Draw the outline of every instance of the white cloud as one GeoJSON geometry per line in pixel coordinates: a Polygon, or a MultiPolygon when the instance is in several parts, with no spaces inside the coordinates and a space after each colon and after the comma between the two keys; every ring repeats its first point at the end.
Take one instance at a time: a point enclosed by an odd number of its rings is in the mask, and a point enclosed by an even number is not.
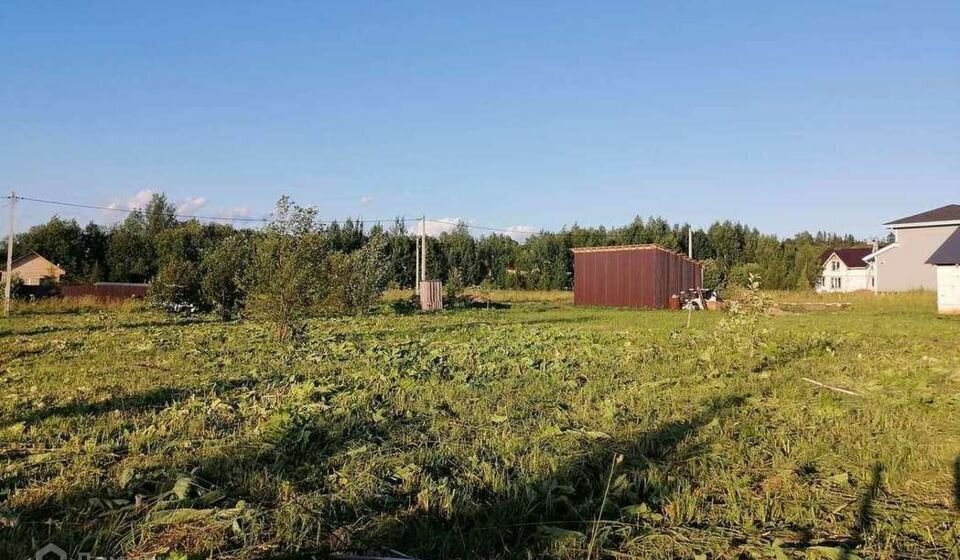
{"type": "Polygon", "coordinates": [[[521,243],[538,231],[535,227],[523,225],[514,225],[506,228],[506,235],[521,243]]]}
{"type": "MultiPolygon", "coordinates": [[[[437,236],[444,232],[449,233],[455,230],[458,224],[463,220],[458,217],[448,217],[435,220],[428,219],[426,222],[426,234],[429,236],[437,236]]],[[[421,226],[418,222],[413,230],[418,233],[421,231],[421,226]]]]}
{"type": "MultiPolygon", "coordinates": [[[[250,208],[246,206],[239,206],[230,208],[217,212],[216,216],[225,220],[234,220],[252,217],[252,212],[250,208]]],[[[248,221],[244,220],[249,225],[248,221]]]]}
{"type": "Polygon", "coordinates": [[[360,197],[359,202],[362,206],[366,206],[373,202],[374,201],[374,197],[369,195],[365,195],[360,197]]]}
{"type": "MultiPolygon", "coordinates": [[[[532,226],[524,225],[513,225],[500,230],[494,230],[479,227],[469,229],[470,233],[476,237],[492,234],[502,234],[510,237],[519,242],[523,242],[532,235],[538,232],[538,229],[532,226]]],[[[476,220],[468,220],[458,217],[447,217],[432,220],[428,219],[426,225],[426,233],[430,236],[437,236],[443,233],[449,233],[454,231],[459,223],[463,223],[468,226],[477,225],[476,220]]],[[[414,226],[412,231],[415,233],[420,233],[420,224],[418,221],[414,226]]]]}
{"type": "Polygon", "coordinates": [[[132,210],[142,208],[147,204],[154,194],[152,190],[148,189],[143,189],[125,200],[121,200],[113,199],[106,207],[112,210],[132,210]]]}
{"type": "Polygon", "coordinates": [[[177,203],[176,207],[179,214],[190,214],[200,209],[206,205],[207,201],[206,197],[189,197],[177,203]]]}
{"type": "MultiPolygon", "coordinates": [[[[108,209],[103,211],[103,216],[112,221],[122,221],[126,214],[117,210],[127,211],[141,209],[146,206],[157,191],[150,189],[142,189],[126,199],[114,199],[104,207],[108,209]]],[[[209,200],[202,196],[188,196],[174,203],[178,215],[185,216],[196,214],[208,205],[209,200]]],[[[243,205],[220,210],[204,212],[207,214],[221,218],[226,221],[252,217],[253,213],[249,207],[243,205]]]]}

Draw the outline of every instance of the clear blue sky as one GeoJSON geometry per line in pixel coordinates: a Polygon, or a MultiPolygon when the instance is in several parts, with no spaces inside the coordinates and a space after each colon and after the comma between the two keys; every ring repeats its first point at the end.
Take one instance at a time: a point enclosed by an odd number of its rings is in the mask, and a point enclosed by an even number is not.
{"type": "MultiPolygon", "coordinates": [[[[503,2],[251,2],[30,2],[6,2],[0,13],[0,188],[33,196],[96,204],[125,203],[143,189],[161,190],[199,212],[264,214],[281,193],[320,208],[323,217],[421,215],[503,226],[618,225],[640,213],[706,226],[715,219],[737,219],[778,234],[823,229],[874,235],[883,221],[960,200],[960,2],[503,2]]],[[[21,226],[47,219],[52,213],[103,220],[103,215],[24,204],[21,226]]]]}

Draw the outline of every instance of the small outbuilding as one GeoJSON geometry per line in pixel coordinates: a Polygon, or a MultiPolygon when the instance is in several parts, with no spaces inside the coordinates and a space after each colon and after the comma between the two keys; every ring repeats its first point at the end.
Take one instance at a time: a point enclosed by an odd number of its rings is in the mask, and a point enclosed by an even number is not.
{"type": "Polygon", "coordinates": [[[944,314],[960,314],[960,227],[945,240],[945,241],[925,262],[936,267],[938,311],[944,314]]]}
{"type": "Polygon", "coordinates": [[[699,262],[658,245],[646,244],[579,248],[573,249],[574,259],[574,301],[576,305],[585,305],[661,309],[668,308],[672,296],[680,294],[687,290],[702,287],[702,268],[699,262]]]}

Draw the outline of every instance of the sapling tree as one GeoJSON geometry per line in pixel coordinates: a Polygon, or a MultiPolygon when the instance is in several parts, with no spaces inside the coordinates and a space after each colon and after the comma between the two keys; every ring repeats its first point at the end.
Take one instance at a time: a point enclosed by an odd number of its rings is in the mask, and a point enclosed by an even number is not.
{"type": "Polygon", "coordinates": [[[247,309],[250,315],[274,323],[280,340],[287,340],[296,325],[312,313],[317,311],[324,298],[327,287],[324,276],[324,265],[329,249],[315,209],[297,206],[285,195],[277,203],[273,218],[255,242],[249,268],[245,277],[244,285],[247,295],[247,309]]]}
{"type": "Polygon", "coordinates": [[[225,321],[235,317],[243,306],[245,295],[243,282],[253,250],[251,246],[252,240],[250,235],[237,234],[228,238],[203,256],[201,265],[202,271],[202,279],[201,284],[203,296],[208,300],[220,318],[225,321]]]}

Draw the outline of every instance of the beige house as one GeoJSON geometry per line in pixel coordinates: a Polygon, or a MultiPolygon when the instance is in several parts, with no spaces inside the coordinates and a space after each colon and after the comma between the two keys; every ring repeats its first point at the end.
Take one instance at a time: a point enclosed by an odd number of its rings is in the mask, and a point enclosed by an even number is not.
{"type": "Polygon", "coordinates": [[[895,242],[866,256],[863,260],[874,267],[874,290],[880,292],[897,292],[922,289],[929,290],[937,290],[937,267],[927,262],[930,257],[960,226],[960,205],[952,204],[884,224],[895,236],[895,242]]]}
{"type": "MultiPolygon", "coordinates": [[[[59,283],[61,277],[66,273],[63,269],[37,253],[32,252],[14,260],[12,264],[12,276],[14,279],[19,278],[23,281],[24,285],[33,286],[39,286],[45,279],[53,283],[59,283]]],[[[5,281],[5,270],[0,271],[0,281],[5,281]]]]}

